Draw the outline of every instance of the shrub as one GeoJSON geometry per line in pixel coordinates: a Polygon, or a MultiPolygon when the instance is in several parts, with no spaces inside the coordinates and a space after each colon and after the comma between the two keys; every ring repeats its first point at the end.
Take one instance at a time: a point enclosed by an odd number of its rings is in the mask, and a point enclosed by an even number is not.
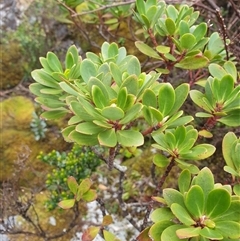
{"type": "MultiPolygon", "coordinates": [[[[240,218],[236,213],[239,208],[239,139],[230,131],[223,139],[223,154],[227,164],[224,170],[230,173],[233,177],[229,185],[215,184],[213,174],[208,167],[199,170],[199,162],[211,156],[216,148],[208,142],[208,138],[214,138],[213,132],[219,125],[234,128],[240,126],[240,105],[239,78],[232,54],[227,52],[228,39],[222,40],[218,33],[214,32],[208,35],[208,25],[203,22],[197,23],[199,12],[186,5],[177,6],[167,5],[163,2],[137,0],[133,19],[143,26],[146,41],[136,41],[135,45],[139,51],[156,62],[151,71],[143,72],[141,64],[136,56],[127,54],[126,49],[114,43],[104,42],[99,55],[87,51],[85,60],[80,57],[74,45],[68,49],[63,67],[57,56],[51,52],[40,59],[43,68],[32,71],[32,76],[36,82],[30,85],[31,92],[37,96],[36,101],[44,106],[43,118],[52,119],[70,116],[67,124],[62,133],[66,141],[73,142],[83,146],[91,146],[93,151],[106,162],[110,170],[114,168],[119,172],[119,194],[118,199],[122,214],[140,233],[136,240],[142,241],[193,240],[239,240],[240,218]],[[156,153],[153,159],[153,168],[165,168],[163,175],[157,180],[151,199],[146,206],[145,215],[140,226],[128,214],[122,195],[122,185],[127,166],[119,165],[114,158],[124,149],[135,151],[143,146],[149,139],[156,153]],[[174,165],[183,171],[177,177],[179,189],[162,188],[174,165]],[[179,71],[189,73],[189,80],[179,84],[174,74],[179,71]],[[195,107],[194,111],[184,115],[187,104],[195,107]],[[202,127],[197,124],[199,118],[207,118],[202,127]],[[102,152],[95,148],[102,146],[102,152]],[[160,208],[152,209],[159,203],[160,208]],[[149,214],[152,222],[148,222],[149,214]]],[[[99,232],[106,241],[119,240],[104,228],[114,221],[107,213],[95,190],[91,188],[92,183],[90,179],[83,179],[80,184],[74,177],[69,177],[67,181],[70,189],[73,194],[73,198],[61,201],[58,205],[64,208],[71,208],[78,201],[91,201],[95,199],[100,203],[104,221],[100,226],[88,228],[83,235],[82,240],[93,240],[99,232]]]]}

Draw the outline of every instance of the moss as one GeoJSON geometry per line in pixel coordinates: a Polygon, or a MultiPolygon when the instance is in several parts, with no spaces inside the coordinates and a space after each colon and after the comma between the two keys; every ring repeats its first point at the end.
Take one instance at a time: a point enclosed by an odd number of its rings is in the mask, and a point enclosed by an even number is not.
{"type": "Polygon", "coordinates": [[[34,110],[34,106],[31,100],[22,96],[18,96],[7,99],[1,103],[0,107],[2,111],[0,121],[2,123],[0,136],[1,144],[1,150],[0,157],[1,155],[0,170],[1,170],[0,181],[8,180],[17,169],[22,167],[20,167],[15,164],[21,160],[25,162],[21,164],[25,166],[21,174],[21,182],[29,187],[33,187],[35,185],[43,185],[46,173],[49,171],[49,165],[46,164],[36,159],[36,158],[40,151],[48,152],[54,149],[61,150],[65,150],[68,144],[63,139],[58,131],[48,132],[46,137],[47,138],[41,141],[35,141],[34,136],[30,128],[30,123],[32,119],[32,113],[34,110]]]}
{"type": "Polygon", "coordinates": [[[22,66],[23,66],[21,53],[20,46],[17,42],[11,42],[9,43],[0,45],[0,54],[1,58],[0,65],[0,70],[1,84],[0,89],[2,90],[11,88],[17,85],[23,78],[24,74],[24,70],[22,66]]]}

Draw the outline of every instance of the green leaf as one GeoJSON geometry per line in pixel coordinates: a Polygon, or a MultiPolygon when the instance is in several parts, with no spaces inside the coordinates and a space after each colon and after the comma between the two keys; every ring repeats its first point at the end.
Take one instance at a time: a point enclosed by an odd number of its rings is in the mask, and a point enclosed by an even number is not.
{"type": "Polygon", "coordinates": [[[82,198],[83,194],[89,191],[92,184],[92,182],[89,178],[85,178],[87,179],[82,180],[78,187],[76,198],[77,202],[78,201],[82,198]]]}
{"type": "Polygon", "coordinates": [[[116,103],[118,107],[122,109],[123,110],[124,110],[127,100],[127,94],[128,96],[127,89],[128,88],[124,87],[123,88],[122,87],[118,93],[117,99],[117,103],[116,103]]]}
{"type": "Polygon", "coordinates": [[[224,62],[224,67],[228,74],[229,73],[233,78],[235,83],[237,80],[237,71],[236,66],[233,62],[229,61],[225,61],[227,62],[224,62]]]}
{"type": "Polygon", "coordinates": [[[170,226],[174,224],[170,221],[163,220],[165,221],[161,221],[156,223],[152,225],[149,231],[149,234],[152,239],[152,240],[157,241],[162,241],[161,236],[164,230],[170,226]]]}
{"type": "Polygon", "coordinates": [[[151,106],[155,108],[157,107],[157,98],[154,92],[150,89],[146,89],[143,94],[142,100],[142,104],[147,106],[151,106]]]}
{"type": "Polygon", "coordinates": [[[67,142],[71,142],[73,141],[69,138],[69,134],[73,131],[75,130],[75,126],[69,126],[65,128],[62,130],[62,135],[65,141],[67,142]]]}
{"type": "Polygon", "coordinates": [[[97,72],[96,65],[91,61],[87,59],[86,59],[82,61],[81,66],[80,68],[82,77],[85,83],[89,83],[88,82],[91,77],[93,77],[97,76],[97,72]]]}
{"type": "Polygon", "coordinates": [[[68,138],[80,145],[93,146],[99,144],[96,133],[95,135],[87,135],[76,132],[78,131],[73,131],[69,134],[68,138]]]}
{"type": "Polygon", "coordinates": [[[166,28],[169,34],[172,35],[175,33],[176,27],[175,23],[171,18],[167,18],[165,21],[166,28]]]}
{"type": "Polygon", "coordinates": [[[165,167],[169,164],[170,160],[165,156],[161,154],[156,154],[154,157],[153,162],[155,165],[162,168],[163,167],[165,167]]]}
{"type": "Polygon", "coordinates": [[[117,144],[117,137],[114,129],[110,129],[103,131],[98,134],[98,138],[100,145],[105,146],[111,147],[115,147],[117,144]]]}
{"type": "Polygon", "coordinates": [[[170,52],[170,47],[162,45],[158,45],[156,48],[156,50],[160,53],[165,54],[170,52]]]}
{"type": "Polygon", "coordinates": [[[88,84],[89,88],[91,91],[91,92],[93,91],[93,87],[96,86],[98,86],[101,90],[107,102],[109,101],[109,95],[110,95],[107,88],[108,87],[106,83],[105,85],[102,81],[95,77],[91,77],[89,80],[88,84]]]}
{"type": "Polygon", "coordinates": [[[139,131],[131,130],[119,130],[121,131],[117,131],[117,139],[119,144],[126,147],[136,146],[140,146],[144,144],[144,139],[142,135],[139,131]]]}
{"type": "Polygon", "coordinates": [[[113,121],[121,119],[124,117],[124,113],[122,109],[116,106],[112,105],[113,106],[110,106],[103,108],[101,114],[108,119],[113,121]]]}
{"type": "Polygon", "coordinates": [[[81,197],[82,199],[83,200],[87,202],[91,202],[97,199],[97,194],[96,190],[91,189],[87,191],[88,192],[83,193],[81,197]]]}
{"type": "Polygon", "coordinates": [[[190,96],[194,103],[200,107],[201,108],[205,110],[206,112],[211,113],[211,109],[206,104],[203,100],[203,99],[205,95],[199,91],[197,90],[191,90],[190,92],[190,96]]]}
{"type": "Polygon", "coordinates": [[[226,211],[229,207],[231,203],[231,198],[229,193],[227,190],[220,188],[216,189],[215,189],[210,192],[207,198],[206,205],[206,212],[209,218],[214,218],[220,215],[226,211]]]}
{"type": "Polygon", "coordinates": [[[80,118],[82,119],[80,120],[91,121],[95,119],[95,118],[87,112],[86,111],[79,102],[75,101],[72,101],[70,104],[71,108],[75,115],[76,115],[80,118]]]}
{"type": "Polygon", "coordinates": [[[208,113],[202,112],[197,112],[195,116],[198,117],[205,118],[209,118],[213,117],[213,115],[208,113]]]}
{"type": "Polygon", "coordinates": [[[204,209],[204,195],[203,191],[201,187],[197,185],[193,185],[187,193],[185,197],[185,204],[187,208],[187,209],[193,216],[195,220],[201,217],[203,213],[204,209]]]}
{"type": "Polygon", "coordinates": [[[66,107],[66,104],[62,101],[58,101],[60,100],[53,99],[54,97],[53,95],[53,98],[48,98],[40,97],[35,98],[35,101],[38,103],[42,104],[44,106],[53,109],[51,108],[58,109],[56,108],[66,107]]]}
{"type": "Polygon", "coordinates": [[[175,102],[170,112],[169,111],[169,115],[171,115],[175,113],[177,111],[178,111],[181,106],[182,106],[186,99],[188,95],[190,87],[189,84],[185,83],[180,85],[175,89],[175,102]]]}
{"type": "Polygon", "coordinates": [[[149,111],[151,112],[153,120],[153,124],[157,124],[163,120],[163,116],[161,112],[158,110],[152,107],[149,107],[149,111]]]}
{"type": "Polygon", "coordinates": [[[118,86],[121,86],[122,82],[122,74],[119,68],[115,63],[112,62],[109,64],[110,70],[114,80],[118,86]]]}
{"type": "Polygon", "coordinates": [[[107,96],[106,97],[98,86],[94,85],[92,89],[92,97],[93,101],[96,106],[96,107],[101,109],[107,106],[108,105],[108,101],[107,96]]]}
{"type": "Polygon", "coordinates": [[[180,154],[181,159],[192,160],[201,160],[205,159],[210,156],[214,153],[216,149],[213,145],[207,144],[201,144],[192,148],[189,152],[184,154],[180,154]]]}
{"type": "Polygon", "coordinates": [[[213,63],[211,63],[208,68],[210,73],[213,77],[215,77],[220,80],[221,79],[226,75],[227,75],[227,73],[224,69],[224,68],[217,64],[213,63]]]}
{"type": "Polygon", "coordinates": [[[75,203],[75,199],[67,199],[69,200],[64,200],[58,203],[58,206],[63,209],[69,209],[73,207],[75,203]]]}
{"type": "Polygon", "coordinates": [[[162,221],[166,221],[167,220],[169,221],[173,219],[174,217],[174,216],[170,209],[165,207],[161,208],[158,208],[153,211],[150,215],[150,219],[155,223],[162,221]]]}
{"type": "Polygon", "coordinates": [[[59,84],[62,89],[63,90],[68,93],[77,97],[78,95],[79,97],[80,92],[77,91],[75,86],[74,86],[71,84],[64,82],[60,82],[59,84]]]}
{"type": "Polygon", "coordinates": [[[178,15],[178,10],[174,7],[176,6],[170,5],[168,5],[166,9],[167,16],[173,20],[174,21],[177,19],[178,15]]]}
{"type": "Polygon", "coordinates": [[[108,50],[108,58],[113,58],[117,56],[118,54],[118,45],[117,44],[113,42],[113,43],[110,44],[108,50]]]}
{"type": "Polygon", "coordinates": [[[232,239],[239,239],[240,237],[240,224],[239,222],[227,221],[222,221],[220,222],[216,222],[216,224],[215,229],[220,232],[223,236],[224,237],[232,239]]]}
{"type": "Polygon", "coordinates": [[[190,33],[189,25],[188,24],[185,20],[181,20],[179,24],[179,32],[180,36],[182,36],[187,33],[190,33]]]}
{"type": "Polygon", "coordinates": [[[76,180],[73,176],[69,176],[71,177],[68,177],[67,182],[69,188],[71,192],[75,195],[77,193],[78,185],[77,181],[76,180]]]}
{"type": "Polygon", "coordinates": [[[237,140],[237,136],[232,132],[228,132],[224,137],[222,143],[222,150],[224,159],[227,165],[232,168],[235,169],[234,163],[232,159],[232,149],[233,145],[237,140]]]}
{"type": "Polygon", "coordinates": [[[51,95],[57,95],[62,93],[62,90],[60,89],[44,88],[43,87],[40,91],[41,93],[51,95]]]}
{"type": "Polygon", "coordinates": [[[48,120],[55,120],[63,117],[67,114],[70,113],[66,110],[49,110],[51,111],[47,111],[41,114],[41,117],[48,120]]]}
{"type": "Polygon", "coordinates": [[[165,188],[163,191],[163,196],[166,202],[169,207],[174,203],[177,203],[183,207],[185,207],[183,196],[180,192],[174,189],[170,188],[165,188]]]}
{"type": "Polygon", "coordinates": [[[56,89],[60,89],[58,82],[48,74],[48,73],[41,69],[39,69],[32,71],[31,74],[34,80],[44,86],[45,86],[56,89]]]}
{"type": "Polygon", "coordinates": [[[61,63],[58,58],[54,53],[50,52],[48,52],[47,55],[47,60],[49,65],[54,72],[60,72],[62,73],[63,71],[61,63]]]}
{"type": "Polygon", "coordinates": [[[191,70],[198,69],[205,67],[206,67],[209,61],[207,58],[201,55],[196,55],[194,56],[189,56],[182,59],[179,63],[175,64],[175,67],[191,70]]]}
{"type": "MultiPolygon", "coordinates": [[[[174,134],[176,141],[176,145],[177,147],[181,146],[181,144],[185,141],[186,133],[186,128],[183,126],[178,126],[175,130],[174,134]]],[[[179,151],[181,151],[180,149],[179,151]]]]}
{"type": "Polygon", "coordinates": [[[199,42],[205,35],[207,31],[207,24],[203,22],[201,23],[197,26],[193,32],[193,34],[195,37],[196,38],[196,42],[199,42]]]}
{"type": "Polygon", "coordinates": [[[177,235],[181,240],[185,238],[198,237],[201,229],[200,227],[194,228],[196,227],[192,227],[188,228],[178,229],[176,232],[177,235]]]}
{"type": "Polygon", "coordinates": [[[235,184],[233,188],[234,193],[239,196],[240,196],[240,184],[235,184]]]}
{"type": "Polygon", "coordinates": [[[187,210],[177,203],[173,203],[171,206],[172,213],[175,215],[180,222],[188,226],[191,226],[196,224],[192,217],[191,217],[187,211],[187,210]]]}
{"type": "Polygon", "coordinates": [[[141,14],[141,19],[142,17],[143,22],[147,29],[151,28],[150,27],[150,22],[147,16],[143,14],[141,14]]]}
{"type": "Polygon", "coordinates": [[[219,119],[217,121],[222,123],[226,125],[226,126],[237,127],[240,125],[240,110],[235,110],[233,114],[231,113],[230,115],[230,112],[227,116],[223,117],[222,117],[219,119]]]}
{"type": "MultiPolygon", "coordinates": [[[[177,225],[173,225],[167,228],[162,232],[161,239],[158,241],[179,241],[179,239],[176,233],[177,231],[178,230],[186,227],[187,226],[183,225],[175,224],[177,225]]],[[[180,239],[183,241],[187,241],[188,239],[189,238],[180,239]]]]}
{"type": "Polygon", "coordinates": [[[104,239],[106,241],[121,241],[119,239],[115,237],[116,236],[108,231],[104,230],[103,229],[103,233],[104,239]]]}
{"type": "Polygon", "coordinates": [[[239,222],[240,212],[240,203],[239,198],[238,196],[238,200],[232,200],[230,205],[229,209],[220,215],[213,219],[216,223],[220,221],[232,221],[239,222]]]}
{"type": "Polygon", "coordinates": [[[127,73],[130,75],[134,75],[139,76],[141,73],[141,66],[139,61],[137,57],[133,56],[132,55],[128,62],[126,68],[127,66],[127,73]]]}
{"type": "Polygon", "coordinates": [[[146,12],[145,7],[145,2],[142,0],[136,0],[136,7],[139,14],[145,14],[145,10],[146,12]]]}
{"type": "Polygon", "coordinates": [[[148,56],[153,58],[160,59],[161,59],[161,58],[155,50],[151,47],[144,43],[140,41],[136,41],[135,44],[139,51],[148,56]]]}
{"type": "Polygon", "coordinates": [[[160,86],[159,92],[158,99],[159,109],[164,116],[166,116],[171,110],[174,105],[175,101],[175,93],[174,89],[171,84],[167,83],[166,83],[160,86]]]}
{"type": "Polygon", "coordinates": [[[188,191],[190,186],[191,180],[191,174],[189,170],[183,170],[180,175],[178,179],[178,186],[181,193],[183,194],[188,191]]]}
{"type": "Polygon", "coordinates": [[[138,103],[134,105],[128,110],[127,111],[125,114],[124,118],[118,122],[120,123],[118,124],[126,124],[130,122],[135,119],[137,115],[138,116],[142,108],[142,104],[140,103],[138,103]]]}
{"type": "Polygon", "coordinates": [[[196,177],[194,177],[194,185],[199,185],[202,189],[206,200],[207,197],[211,190],[212,191],[214,188],[214,178],[212,173],[210,169],[206,167],[200,171],[196,177]]]}
{"type": "Polygon", "coordinates": [[[97,134],[105,129],[91,122],[84,122],[82,123],[81,123],[77,125],[75,130],[80,133],[87,135],[90,135],[97,134]]]}
{"type": "Polygon", "coordinates": [[[82,241],[93,241],[99,232],[100,228],[101,227],[90,226],[92,227],[90,227],[86,230],[84,231],[82,237],[82,241]]]}
{"type": "Polygon", "coordinates": [[[129,76],[125,79],[123,81],[122,86],[121,84],[120,89],[124,88],[125,87],[127,88],[127,92],[130,94],[133,94],[135,96],[137,95],[138,89],[138,80],[136,75],[131,75],[129,76]]]}
{"type": "Polygon", "coordinates": [[[204,228],[200,230],[200,235],[208,239],[213,240],[219,240],[223,239],[223,238],[222,234],[218,231],[214,229],[211,229],[207,227],[204,227],[204,228]]]}
{"type": "Polygon", "coordinates": [[[190,33],[187,33],[183,35],[180,38],[180,43],[182,48],[186,49],[190,49],[195,45],[196,41],[196,39],[194,35],[190,33]]]}

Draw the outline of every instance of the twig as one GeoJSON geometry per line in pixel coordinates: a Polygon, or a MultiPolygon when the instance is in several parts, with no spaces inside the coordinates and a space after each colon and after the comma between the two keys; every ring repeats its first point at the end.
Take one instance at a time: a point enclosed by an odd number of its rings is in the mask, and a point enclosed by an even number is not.
{"type": "Polygon", "coordinates": [[[130,4],[135,3],[135,0],[132,0],[130,1],[117,3],[109,4],[93,10],[83,12],[79,13],[76,13],[72,14],[72,17],[80,16],[93,13],[104,10],[110,8],[121,6],[130,4]]]}
{"type": "Polygon", "coordinates": [[[233,1],[234,0],[229,0],[232,6],[238,17],[239,19],[240,17],[240,12],[238,8],[237,10],[237,7],[233,1]]]}
{"type": "Polygon", "coordinates": [[[123,201],[122,197],[123,193],[123,182],[125,175],[125,173],[124,172],[120,172],[119,178],[119,182],[118,197],[118,201],[121,208],[121,211],[123,215],[129,222],[130,223],[131,223],[134,228],[139,231],[141,230],[140,228],[132,217],[128,211],[127,204],[123,201]]]}
{"type": "Polygon", "coordinates": [[[219,9],[216,9],[216,13],[218,21],[220,24],[222,31],[223,38],[225,50],[226,52],[226,58],[227,62],[229,60],[229,56],[228,47],[227,42],[226,44],[227,39],[226,24],[225,26],[224,20],[220,13],[219,9]]]}
{"type": "MultiPolygon", "coordinates": [[[[164,183],[170,172],[175,164],[175,159],[173,156],[170,162],[165,171],[165,172],[161,178],[159,183],[158,184],[156,189],[154,195],[156,195],[161,192],[162,187],[164,183]]],[[[141,230],[144,230],[146,227],[148,222],[149,216],[152,210],[154,202],[152,199],[149,203],[149,205],[147,207],[146,213],[142,224],[141,226],[141,230]]]]}

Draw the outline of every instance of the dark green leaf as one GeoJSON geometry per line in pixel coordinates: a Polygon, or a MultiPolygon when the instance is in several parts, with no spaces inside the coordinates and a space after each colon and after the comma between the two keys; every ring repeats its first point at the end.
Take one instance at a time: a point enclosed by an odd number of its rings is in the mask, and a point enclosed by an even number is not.
{"type": "Polygon", "coordinates": [[[195,45],[196,41],[196,39],[194,35],[190,33],[187,33],[183,35],[180,38],[180,43],[182,48],[186,49],[190,49],[195,45]]]}
{"type": "Polygon", "coordinates": [[[190,171],[187,170],[183,170],[180,175],[178,179],[178,186],[181,193],[183,194],[188,191],[190,186],[191,180],[191,175],[190,171]]]}
{"type": "Polygon", "coordinates": [[[167,18],[165,21],[166,28],[169,34],[172,35],[175,33],[176,28],[175,23],[171,18],[167,18]]]}
{"type": "Polygon", "coordinates": [[[162,85],[161,86],[159,90],[158,100],[159,108],[160,112],[164,115],[163,116],[169,115],[168,114],[171,110],[175,102],[175,92],[171,84],[167,83],[166,83],[162,85]]]}
{"type": "Polygon", "coordinates": [[[187,209],[193,216],[195,220],[201,217],[203,213],[204,209],[205,200],[203,191],[201,187],[197,185],[193,185],[187,193],[185,197],[185,204],[187,208],[187,209]]]}
{"type": "Polygon", "coordinates": [[[220,215],[226,211],[229,207],[231,203],[231,198],[229,193],[227,190],[220,188],[216,189],[215,189],[210,192],[207,198],[206,207],[206,212],[209,218],[214,218],[220,215]]]}

